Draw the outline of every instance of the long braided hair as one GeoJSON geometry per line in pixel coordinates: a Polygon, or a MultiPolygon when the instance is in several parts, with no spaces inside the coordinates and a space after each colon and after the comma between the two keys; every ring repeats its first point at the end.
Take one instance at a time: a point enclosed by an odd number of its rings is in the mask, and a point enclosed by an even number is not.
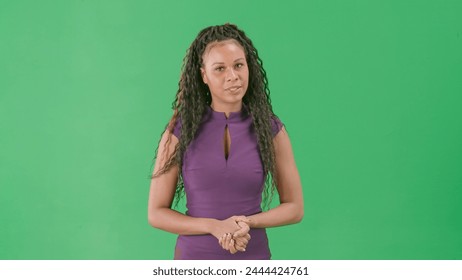
{"type": "MultiPolygon", "coordinates": [[[[211,97],[208,86],[203,81],[200,70],[203,64],[202,57],[208,44],[232,39],[238,42],[244,50],[249,71],[249,83],[247,91],[243,98],[243,102],[252,117],[265,176],[265,186],[263,196],[263,205],[268,209],[276,187],[276,180],[275,155],[273,143],[271,118],[277,118],[272,109],[267,79],[262,60],[259,58],[257,50],[250,39],[236,25],[228,24],[208,27],[202,30],[191,44],[184,58],[177,92],[172,107],[174,113],[166,127],[169,132],[165,147],[169,144],[177,119],[181,120],[181,135],[179,141],[171,155],[164,164],[151,178],[165,174],[174,164],[179,166],[178,180],[175,194],[176,206],[184,193],[184,186],[182,174],[183,157],[188,146],[193,139],[199,126],[206,109],[211,103],[211,97]]],[[[169,150],[165,148],[165,153],[169,150]]]]}

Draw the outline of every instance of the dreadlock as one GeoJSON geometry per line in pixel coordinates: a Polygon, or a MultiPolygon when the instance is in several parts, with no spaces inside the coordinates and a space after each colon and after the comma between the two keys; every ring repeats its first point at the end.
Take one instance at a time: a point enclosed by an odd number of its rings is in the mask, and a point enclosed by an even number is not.
{"type": "MultiPolygon", "coordinates": [[[[200,69],[203,63],[202,56],[208,44],[232,39],[238,42],[244,50],[249,71],[249,82],[247,91],[243,98],[243,103],[247,105],[247,109],[251,115],[257,138],[259,150],[265,173],[265,185],[263,197],[263,204],[268,209],[276,187],[276,179],[275,156],[272,133],[271,118],[277,118],[272,109],[267,79],[262,60],[259,58],[257,50],[250,39],[236,25],[228,24],[208,27],[202,30],[191,44],[184,58],[178,88],[174,102],[172,103],[173,115],[165,128],[169,132],[165,147],[169,144],[177,120],[181,120],[181,136],[173,152],[166,162],[151,178],[165,174],[174,164],[179,166],[178,180],[175,195],[176,205],[184,193],[184,184],[182,175],[183,157],[188,146],[194,138],[206,109],[211,103],[211,97],[208,86],[202,80],[200,69]]],[[[169,149],[164,149],[165,153],[169,149]]]]}

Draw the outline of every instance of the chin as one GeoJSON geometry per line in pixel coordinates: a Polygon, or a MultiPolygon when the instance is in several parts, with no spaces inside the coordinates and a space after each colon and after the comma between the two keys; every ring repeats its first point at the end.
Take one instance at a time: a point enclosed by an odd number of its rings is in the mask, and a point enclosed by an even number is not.
{"type": "Polygon", "coordinates": [[[235,103],[242,102],[244,95],[239,95],[237,96],[233,96],[230,98],[228,98],[229,102],[231,103],[235,103]]]}

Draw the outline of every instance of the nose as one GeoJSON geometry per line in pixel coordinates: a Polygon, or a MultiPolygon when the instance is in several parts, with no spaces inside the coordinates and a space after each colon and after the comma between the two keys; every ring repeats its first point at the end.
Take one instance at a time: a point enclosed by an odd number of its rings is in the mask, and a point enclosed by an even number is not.
{"type": "Polygon", "coordinates": [[[233,81],[238,79],[238,75],[237,74],[234,70],[235,69],[230,68],[227,72],[226,79],[228,81],[233,81]]]}

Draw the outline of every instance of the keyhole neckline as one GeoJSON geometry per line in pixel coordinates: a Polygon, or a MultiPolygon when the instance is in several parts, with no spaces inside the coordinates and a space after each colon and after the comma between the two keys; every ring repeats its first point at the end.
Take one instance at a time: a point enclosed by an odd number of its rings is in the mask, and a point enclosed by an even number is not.
{"type": "Polygon", "coordinates": [[[220,112],[216,111],[212,108],[209,106],[206,107],[206,114],[211,118],[214,120],[222,120],[228,122],[236,122],[245,120],[248,115],[248,110],[247,105],[243,104],[240,111],[232,112],[230,112],[228,117],[226,117],[225,112],[220,112]]]}

